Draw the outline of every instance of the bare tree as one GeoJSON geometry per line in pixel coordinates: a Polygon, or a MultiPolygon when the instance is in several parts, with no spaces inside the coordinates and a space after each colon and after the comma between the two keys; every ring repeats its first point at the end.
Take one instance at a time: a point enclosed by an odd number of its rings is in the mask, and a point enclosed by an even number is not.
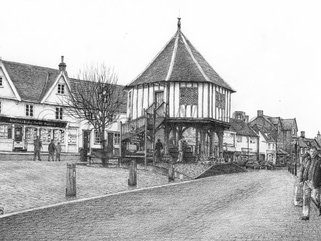
{"type": "Polygon", "coordinates": [[[71,87],[72,94],[67,98],[66,104],[68,107],[68,114],[74,118],[87,121],[92,126],[94,130],[98,132],[100,136],[102,151],[101,161],[104,166],[107,158],[106,153],[111,150],[107,150],[105,131],[111,123],[117,120],[119,111],[122,104],[122,101],[124,96],[122,87],[117,84],[118,77],[112,70],[104,65],[99,66],[101,67],[91,67],[87,68],[78,75],[78,79],[73,79],[71,87]]]}

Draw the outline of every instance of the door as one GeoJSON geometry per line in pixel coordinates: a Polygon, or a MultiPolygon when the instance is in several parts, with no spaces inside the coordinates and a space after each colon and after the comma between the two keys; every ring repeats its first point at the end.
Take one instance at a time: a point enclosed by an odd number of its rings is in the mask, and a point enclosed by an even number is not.
{"type": "Polygon", "coordinates": [[[90,137],[91,131],[89,130],[84,130],[83,133],[83,148],[88,152],[90,148],[90,137]]]}
{"type": "Polygon", "coordinates": [[[164,92],[162,91],[157,91],[159,92],[155,92],[155,98],[156,108],[161,105],[164,101],[164,92]]]}
{"type": "Polygon", "coordinates": [[[15,126],[14,137],[15,142],[22,142],[23,137],[22,126],[15,126]]]}

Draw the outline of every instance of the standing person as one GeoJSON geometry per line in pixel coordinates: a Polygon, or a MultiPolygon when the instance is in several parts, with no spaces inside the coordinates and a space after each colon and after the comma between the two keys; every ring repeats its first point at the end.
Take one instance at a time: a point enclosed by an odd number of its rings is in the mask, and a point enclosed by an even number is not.
{"type": "Polygon", "coordinates": [[[312,198],[319,210],[319,215],[321,214],[320,211],[320,199],[321,177],[321,158],[319,154],[317,152],[315,147],[311,147],[310,149],[311,161],[307,173],[307,178],[305,175],[303,178],[304,183],[303,186],[303,214],[301,218],[301,220],[309,220],[310,214],[310,208],[311,198],[312,198]],[[311,197],[311,193],[312,193],[312,197],[311,197]]]}
{"type": "Polygon", "coordinates": [[[161,152],[163,148],[163,144],[161,143],[160,139],[158,139],[156,145],[155,144],[156,158],[156,162],[160,162],[162,161],[161,152]]]}
{"type": "Polygon", "coordinates": [[[60,142],[58,142],[56,146],[56,161],[60,161],[61,147],[60,142]]]}
{"type": "Polygon", "coordinates": [[[179,153],[178,158],[178,162],[183,162],[184,154],[185,147],[186,143],[183,135],[182,138],[179,140],[178,145],[178,149],[179,153]]]}
{"type": "Polygon", "coordinates": [[[42,148],[42,143],[39,137],[38,135],[34,141],[34,156],[33,161],[37,160],[36,159],[36,155],[37,156],[39,161],[41,161],[40,155],[40,151],[42,148]]]}
{"type": "Polygon", "coordinates": [[[49,162],[51,158],[53,162],[54,160],[54,158],[55,148],[56,150],[55,146],[54,141],[52,138],[51,141],[48,147],[48,152],[49,152],[48,156],[48,160],[49,162]]]}
{"type": "Polygon", "coordinates": [[[309,152],[306,152],[302,157],[302,163],[298,173],[298,178],[297,182],[295,186],[295,190],[294,195],[295,193],[294,200],[294,205],[297,206],[301,206],[302,208],[303,202],[303,183],[308,177],[308,171],[310,167],[311,161],[311,156],[309,152]]]}

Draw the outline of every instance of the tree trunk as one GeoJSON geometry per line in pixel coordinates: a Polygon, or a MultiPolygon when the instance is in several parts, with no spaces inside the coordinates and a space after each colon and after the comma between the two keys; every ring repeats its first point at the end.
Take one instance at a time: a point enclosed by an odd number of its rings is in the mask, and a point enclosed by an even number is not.
{"type": "Polygon", "coordinates": [[[102,146],[102,154],[101,159],[103,167],[104,166],[106,166],[107,160],[107,147],[106,143],[105,130],[105,126],[103,125],[101,134],[102,146]]]}

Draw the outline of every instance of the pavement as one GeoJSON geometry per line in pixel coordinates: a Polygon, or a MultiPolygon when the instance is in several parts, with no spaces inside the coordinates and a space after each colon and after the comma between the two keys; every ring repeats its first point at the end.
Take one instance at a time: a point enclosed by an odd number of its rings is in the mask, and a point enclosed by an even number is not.
{"type": "MultiPolygon", "coordinates": [[[[0,161],[0,207],[4,207],[5,214],[59,203],[76,199],[88,198],[133,189],[132,187],[128,187],[128,181],[129,173],[128,169],[120,168],[103,168],[97,165],[91,166],[76,166],[76,178],[77,194],[76,198],[65,198],[67,166],[66,168],[67,161],[60,162],[36,161],[0,161]]],[[[168,177],[140,169],[137,174],[137,188],[161,185],[168,183],[168,177]]],[[[68,161],[69,163],[76,161],[68,161]]]]}
{"type": "Polygon", "coordinates": [[[309,221],[300,221],[301,208],[293,206],[292,202],[293,198],[294,176],[284,170],[271,171],[265,170],[251,172],[217,176],[154,188],[133,191],[82,201],[76,201],[50,207],[0,218],[0,232],[2,240],[290,240],[320,240],[321,234],[321,218],[313,210],[309,221]]]}

